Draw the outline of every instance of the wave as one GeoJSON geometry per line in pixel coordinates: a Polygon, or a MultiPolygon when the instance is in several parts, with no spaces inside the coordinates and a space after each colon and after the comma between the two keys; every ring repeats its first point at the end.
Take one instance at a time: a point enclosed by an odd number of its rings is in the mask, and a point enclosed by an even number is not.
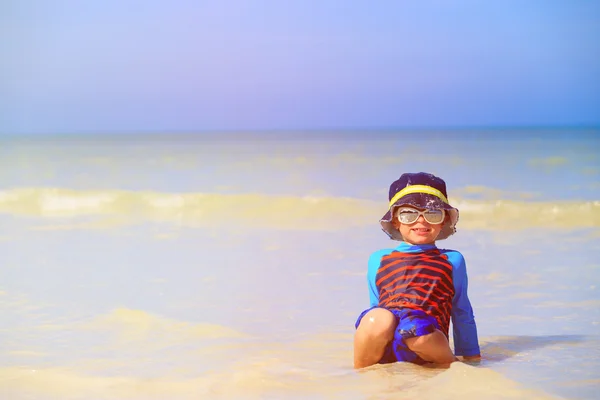
{"type": "MultiPolygon", "coordinates": [[[[0,213],[18,216],[30,216],[57,220],[84,218],[101,219],[105,217],[117,218],[121,223],[156,222],[167,222],[185,226],[217,226],[225,223],[248,224],[254,227],[307,230],[333,230],[374,225],[386,210],[382,202],[356,198],[325,196],[280,196],[255,193],[229,194],[211,193],[171,193],[144,191],[110,190],[78,190],[59,188],[14,188],[0,191],[0,213]]],[[[542,228],[600,228],[600,201],[561,201],[475,200],[454,198],[453,203],[460,211],[459,229],[524,229],[533,227],[542,228]]]]}

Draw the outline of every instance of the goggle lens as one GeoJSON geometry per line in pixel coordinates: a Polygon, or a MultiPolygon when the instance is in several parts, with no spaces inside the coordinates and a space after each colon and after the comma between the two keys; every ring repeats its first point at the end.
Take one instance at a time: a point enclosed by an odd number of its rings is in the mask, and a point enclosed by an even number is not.
{"type": "Polygon", "coordinates": [[[445,213],[443,209],[439,209],[420,211],[413,209],[400,209],[398,212],[398,218],[401,223],[406,224],[411,224],[415,223],[418,219],[421,214],[424,218],[428,223],[436,225],[444,222],[445,213]]]}

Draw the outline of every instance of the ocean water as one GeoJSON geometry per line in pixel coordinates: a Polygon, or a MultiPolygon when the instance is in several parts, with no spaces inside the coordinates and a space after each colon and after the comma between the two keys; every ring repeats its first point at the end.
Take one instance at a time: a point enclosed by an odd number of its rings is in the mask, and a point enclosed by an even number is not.
{"type": "Polygon", "coordinates": [[[0,137],[0,399],[594,399],[600,396],[600,130],[488,131],[323,132],[258,133],[183,135],[0,137]],[[484,359],[477,365],[455,363],[448,369],[426,368],[403,363],[353,370],[352,362],[353,325],[358,314],[368,306],[366,264],[371,251],[395,245],[380,229],[377,221],[386,211],[388,185],[403,172],[429,171],[446,179],[450,201],[462,211],[457,234],[437,245],[462,251],[466,259],[469,276],[469,294],[474,308],[484,359]]]}

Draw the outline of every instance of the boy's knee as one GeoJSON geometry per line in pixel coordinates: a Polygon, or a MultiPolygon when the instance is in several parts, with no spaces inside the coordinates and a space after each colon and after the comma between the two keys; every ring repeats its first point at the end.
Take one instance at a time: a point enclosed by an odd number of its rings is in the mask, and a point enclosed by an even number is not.
{"type": "Polygon", "coordinates": [[[393,338],[393,334],[396,324],[396,317],[388,310],[381,308],[375,308],[367,313],[362,319],[357,330],[357,334],[363,335],[364,337],[375,338],[390,340],[393,338]]]}
{"type": "Polygon", "coordinates": [[[437,330],[432,333],[416,337],[405,339],[406,346],[426,361],[442,364],[452,363],[457,360],[450,348],[446,337],[441,331],[437,330]]]}
{"type": "Polygon", "coordinates": [[[444,334],[439,331],[438,329],[433,332],[428,334],[404,339],[408,347],[415,350],[419,350],[424,347],[426,348],[437,347],[445,347],[449,346],[444,334]]]}

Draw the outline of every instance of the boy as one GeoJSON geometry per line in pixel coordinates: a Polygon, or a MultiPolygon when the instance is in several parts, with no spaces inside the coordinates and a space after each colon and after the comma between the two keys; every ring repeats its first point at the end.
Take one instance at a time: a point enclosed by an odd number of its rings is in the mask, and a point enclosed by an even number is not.
{"type": "Polygon", "coordinates": [[[451,250],[439,250],[434,241],[444,239],[455,233],[459,212],[448,203],[445,181],[429,173],[405,173],[389,187],[389,210],[380,221],[382,228],[392,239],[402,241],[397,248],[381,250],[372,254],[369,260],[367,277],[369,286],[371,308],[364,311],[357,320],[354,344],[354,368],[363,368],[374,364],[401,361],[423,364],[428,362],[446,366],[458,360],[451,350],[448,342],[449,324],[452,319],[455,352],[466,360],[479,360],[480,356],[476,326],[471,305],[467,295],[467,276],[464,258],[459,252],[451,250]]]}

